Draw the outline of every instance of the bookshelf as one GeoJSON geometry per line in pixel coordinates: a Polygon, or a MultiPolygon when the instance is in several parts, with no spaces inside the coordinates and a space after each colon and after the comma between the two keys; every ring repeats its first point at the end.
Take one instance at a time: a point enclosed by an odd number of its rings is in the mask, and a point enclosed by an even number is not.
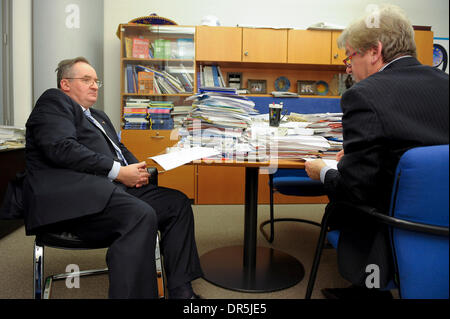
{"type": "MultiPolygon", "coordinates": [[[[181,26],[130,24],[120,24],[121,51],[120,55],[121,83],[121,116],[122,120],[121,135],[122,141],[139,160],[149,162],[148,157],[156,155],[165,151],[167,147],[173,146],[178,141],[178,137],[173,127],[173,123],[169,113],[151,114],[146,105],[157,103],[163,107],[173,107],[186,105],[185,99],[197,90],[195,78],[195,47],[194,43],[195,33],[195,27],[181,26]],[[142,111],[145,107],[148,112],[142,111]]],[[[194,166],[184,166],[159,175],[159,185],[174,188],[184,192],[189,198],[194,199],[195,195],[194,184],[195,170],[194,166]]]]}

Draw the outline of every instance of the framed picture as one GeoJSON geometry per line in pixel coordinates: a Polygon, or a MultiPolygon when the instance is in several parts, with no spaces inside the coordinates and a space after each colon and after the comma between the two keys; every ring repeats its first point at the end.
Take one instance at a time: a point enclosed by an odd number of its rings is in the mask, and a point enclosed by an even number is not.
{"type": "Polygon", "coordinates": [[[228,72],[227,75],[227,79],[228,87],[239,89],[242,89],[242,73],[240,72],[228,72]]]}
{"type": "Polygon", "coordinates": [[[265,94],[266,92],[266,85],[267,81],[265,80],[255,80],[249,79],[248,82],[248,89],[251,95],[252,94],[265,94]]]}
{"type": "Polygon", "coordinates": [[[297,81],[297,93],[300,95],[315,95],[317,94],[316,85],[316,81],[299,81],[301,80],[297,81]]]}

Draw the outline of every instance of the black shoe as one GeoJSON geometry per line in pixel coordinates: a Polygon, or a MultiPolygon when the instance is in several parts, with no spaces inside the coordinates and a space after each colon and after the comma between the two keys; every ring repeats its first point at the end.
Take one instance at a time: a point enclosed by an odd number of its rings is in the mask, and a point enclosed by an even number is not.
{"type": "Polygon", "coordinates": [[[195,294],[190,283],[188,283],[183,285],[169,291],[169,298],[172,299],[204,299],[199,295],[195,294]]]}
{"type": "Polygon", "coordinates": [[[370,289],[368,288],[353,285],[347,288],[326,288],[321,290],[322,294],[328,299],[394,299],[390,291],[381,291],[377,289],[370,289]]]}

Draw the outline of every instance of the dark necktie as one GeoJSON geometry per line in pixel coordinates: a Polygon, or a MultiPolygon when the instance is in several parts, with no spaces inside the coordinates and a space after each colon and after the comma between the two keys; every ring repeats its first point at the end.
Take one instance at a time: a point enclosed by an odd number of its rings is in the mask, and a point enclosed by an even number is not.
{"type": "Polygon", "coordinates": [[[99,128],[106,137],[110,142],[114,148],[119,159],[126,165],[128,165],[128,164],[120,149],[109,137],[106,133],[104,129],[100,124],[91,114],[89,109],[88,109],[84,111],[84,113],[89,120],[98,128],[99,128]]]}

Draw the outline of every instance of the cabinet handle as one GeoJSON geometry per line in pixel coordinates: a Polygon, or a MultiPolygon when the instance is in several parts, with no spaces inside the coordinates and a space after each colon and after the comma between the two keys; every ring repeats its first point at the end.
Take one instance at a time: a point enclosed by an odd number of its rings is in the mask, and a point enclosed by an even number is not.
{"type": "Polygon", "coordinates": [[[248,52],[247,51],[243,53],[245,54],[243,55],[248,56],[248,52]]]}
{"type": "Polygon", "coordinates": [[[339,55],[337,52],[334,56],[334,59],[336,59],[340,56],[339,55]]]}
{"type": "Polygon", "coordinates": [[[151,136],[151,138],[159,139],[163,139],[164,137],[165,136],[161,136],[157,135],[158,136],[151,136]]]}

